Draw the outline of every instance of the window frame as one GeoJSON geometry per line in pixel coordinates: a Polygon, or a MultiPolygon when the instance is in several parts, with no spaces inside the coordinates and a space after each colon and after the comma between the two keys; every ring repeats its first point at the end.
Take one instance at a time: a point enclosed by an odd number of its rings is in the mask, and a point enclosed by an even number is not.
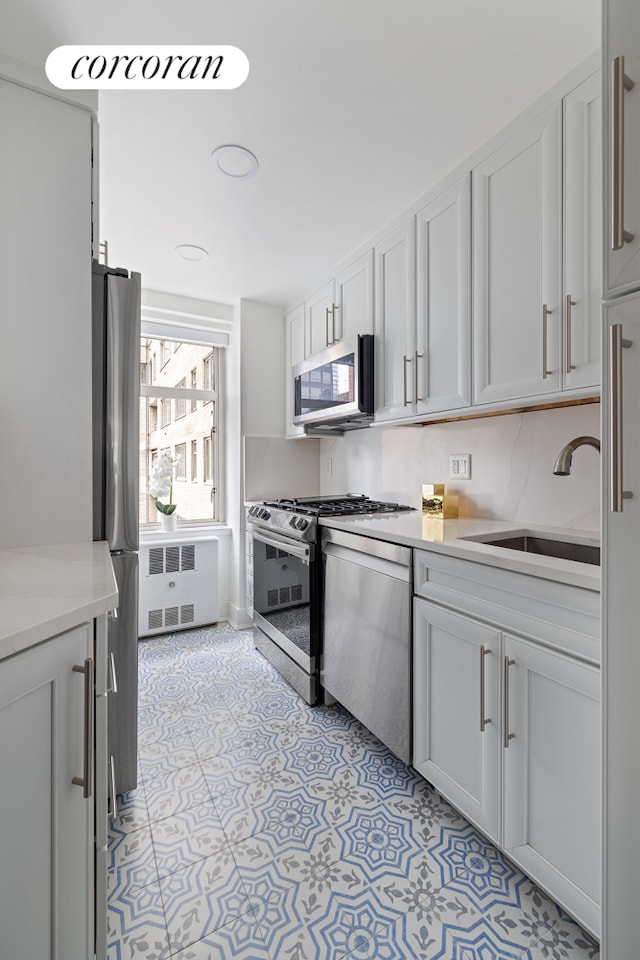
{"type": "MultiPolygon", "coordinates": [[[[191,377],[191,389],[197,389],[197,366],[191,369],[190,379],[191,377]]],[[[195,412],[197,408],[197,400],[192,398],[190,412],[195,412]]]]}
{"type": "MultiPolygon", "coordinates": [[[[198,475],[190,475],[186,468],[186,455],[189,450],[192,474],[193,460],[192,444],[196,441],[196,470],[204,472],[204,455],[200,453],[199,438],[185,437],[185,470],[187,475],[180,478],[182,482],[188,479],[206,483],[211,489],[212,515],[208,517],[178,521],[179,526],[217,526],[226,522],[221,514],[222,498],[220,484],[222,475],[224,452],[220,423],[223,389],[221,374],[222,368],[223,345],[219,342],[208,340],[199,329],[195,336],[190,336],[183,326],[176,325],[174,342],[164,331],[162,338],[149,330],[144,331],[144,321],[141,337],[141,347],[152,340],[164,342],[172,357],[176,351],[170,348],[173,343],[192,343],[210,348],[210,353],[200,362],[209,364],[210,374],[216,386],[215,390],[201,388],[171,387],[155,383],[140,385],[140,398],[156,399],[160,407],[161,419],[165,401],[169,401],[169,410],[173,399],[176,407],[174,420],[183,419],[178,413],[178,402],[183,401],[186,407],[190,402],[190,409],[185,409],[185,417],[196,409],[198,400],[211,407],[212,417],[210,433],[201,439],[208,440],[210,452],[208,467],[209,478],[203,481],[198,475]],[[202,468],[198,461],[202,460],[202,468]]],[[[157,530],[158,523],[140,522],[140,530],[149,532],[157,530]]],[[[197,366],[185,373],[184,382],[191,376],[198,370],[197,366]]],[[[166,423],[161,422],[160,428],[175,422],[170,420],[166,423]]]]}
{"type": "Polygon", "coordinates": [[[198,444],[197,438],[191,440],[190,453],[190,478],[192,482],[197,482],[198,478],[197,472],[198,456],[197,450],[198,444]]]}
{"type": "MultiPolygon", "coordinates": [[[[174,422],[187,416],[187,400],[183,397],[179,397],[174,400],[174,422]]],[[[176,389],[184,391],[186,388],[186,375],[179,382],[176,386],[176,389]]]]}
{"type": "Polygon", "coordinates": [[[160,427],[161,429],[168,426],[172,423],[171,414],[171,399],[167,397],[162,396],[160,405],[160,427]]]}
{"type": "Polygon", "coordinates": [[[186,472],[186,453],[187,441],[185,440],[180,443],[176,443],[174,447],[174,457],[176,458],[180,455],[182,456],[177,468],[174,479],[184,481],[187,479],[186,472]]]}

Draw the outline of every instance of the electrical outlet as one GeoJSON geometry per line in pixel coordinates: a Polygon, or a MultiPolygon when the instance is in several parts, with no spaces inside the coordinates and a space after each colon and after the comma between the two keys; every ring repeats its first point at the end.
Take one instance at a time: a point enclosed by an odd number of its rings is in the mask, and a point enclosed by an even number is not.
{"type": "Polygon", "coordinates": [[[449,479],[461,480],[462,479],[470,479],[471,471],[471,454],[457,454],[455,455],[450,455],[450,464],[449,479]]]}
{"type": "Polygon", "coordinates": [[[332,459],[329,457],[324,457],[324,472],[325,476],[332,476],[332,459]]]}

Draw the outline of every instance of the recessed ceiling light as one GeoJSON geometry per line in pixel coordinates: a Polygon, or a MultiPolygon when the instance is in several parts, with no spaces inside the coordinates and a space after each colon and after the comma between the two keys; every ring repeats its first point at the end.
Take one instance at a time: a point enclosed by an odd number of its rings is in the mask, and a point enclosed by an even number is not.
{"type": "Polygon", "coordinates": [[[252,152],[242,146],[229,144],[218,147],[212,152],[211,157],[220,173],[229,178],[238,180],[250,178],[257,173],[259,166],[258,160],[252,152]]]}
{"type": "Polygon", "coordinates": [[[183,244],[177,246],[175,249],[176,253],[182,258],[189,261],[199,261],[208,257],[208,251],[200,246],[189,244],[183,244]]]}

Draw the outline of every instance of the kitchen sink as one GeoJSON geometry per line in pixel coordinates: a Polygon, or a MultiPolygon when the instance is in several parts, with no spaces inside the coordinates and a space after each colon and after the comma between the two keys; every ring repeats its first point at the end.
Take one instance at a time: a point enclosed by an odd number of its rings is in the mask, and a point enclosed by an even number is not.
{"type": "Polygon", "coordinates": [[[490,539],[483,537],[468,537],[463,539],[473,540],[487,545],[510,549],[533,554],[541,555],[596,565],[600,565],[600,546],[596,544],[547,538],[542,536],[525,533],[513,533],[490,539]]]}

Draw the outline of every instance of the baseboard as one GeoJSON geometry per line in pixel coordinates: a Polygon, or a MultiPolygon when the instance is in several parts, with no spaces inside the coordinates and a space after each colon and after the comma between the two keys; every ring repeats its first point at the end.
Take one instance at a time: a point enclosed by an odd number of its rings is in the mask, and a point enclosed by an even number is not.
{"type": "Polygon", "coordinates": [[[225,620],[229,622],[237,630],[246,629],[253,626],[253,618],[247,612],[246,608],[239,608],[230,601],[222,601],[220,604],[220,620],[225,620]]]}

